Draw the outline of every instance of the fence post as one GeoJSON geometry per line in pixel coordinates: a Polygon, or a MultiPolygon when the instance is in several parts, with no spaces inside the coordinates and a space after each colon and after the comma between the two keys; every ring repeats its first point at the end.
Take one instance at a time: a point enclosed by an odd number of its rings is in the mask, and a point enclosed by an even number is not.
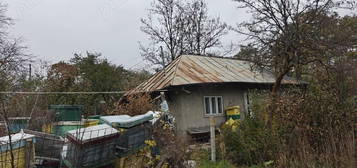
{"type": "Polygon", "coordinates": [[[216,154],[215,139],[215,121],[213,116],[210,116],[210,138],[211,154],[211,159],[214,163],[216,160],[216,154]]]}
{"type": "MultiPolygon", "coordinates": [[[[27,168],[33,167],[34,152],[34,148],[32,139],[28,139],[24,141],[26,141],[26,143],[24,147],[25,163],[25,167],[29,167],[27,168]]],[[[18,155],[20,155],[19,152],[18,155]]]]}

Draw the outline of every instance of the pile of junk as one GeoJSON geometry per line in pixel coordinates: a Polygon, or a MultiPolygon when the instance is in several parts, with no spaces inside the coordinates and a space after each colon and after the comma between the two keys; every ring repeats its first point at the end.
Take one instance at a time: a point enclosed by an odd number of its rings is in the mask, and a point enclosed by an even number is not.
{"type": "Polygon", "coordinates": [[[9,136],[0,137],[0,168],[11,168],[13,163],[18,168],[25,168],[29,167],[40,168],[88,168],[107,168],[118,167],[116,165],[120,159],[137,152],[145,146],[145,140],[152,140],[152,130],[153,126],[160,118],[162,112],[154,112],[150,111],[145,114],[133,116],[123,115],[95,116],[91,118],[91,124],[72,129],[61,133],[61,136],[41,131],[35,131],[26,129],[22,129],[17,133],[12,134],[9,136]]]}

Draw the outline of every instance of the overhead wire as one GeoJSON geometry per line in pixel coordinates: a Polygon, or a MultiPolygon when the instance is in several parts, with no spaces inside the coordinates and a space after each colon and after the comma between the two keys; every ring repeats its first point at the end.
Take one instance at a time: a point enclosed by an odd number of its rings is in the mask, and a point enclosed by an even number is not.
{"type": "Polygon", "coordinates": [[[4,91],[0,92],[0,94],[37,94],[41,95],[52,94],[122,94],[128,92],[126,91],[119,91],[103,92],[20,92],[22,91],[18,92],[17,92],[4,91]]]}

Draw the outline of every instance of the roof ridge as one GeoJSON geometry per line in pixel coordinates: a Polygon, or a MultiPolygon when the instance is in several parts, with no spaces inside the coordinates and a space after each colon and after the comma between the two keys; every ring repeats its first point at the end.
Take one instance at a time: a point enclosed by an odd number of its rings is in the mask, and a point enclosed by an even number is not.
{"type": "Polygon", "coordinates": [[[174,72],[173,77],[170,81],[169,84],[170,85],[168,86],[173,85],[174,80],[176,76],[178,67],[180,65],[182,58],[184,55],[180,55],[177,59],[179,59],[176,66],[174,72]]]}
{"type": "Polygon", "coordinates": [[[238,58],[232,57],[217,56],[211,55],[206,55],[190,54],[184,54],[179,56],[192,56],[205,57],[212,58],[227,59],[241,61],[247,62],[251,62],[251,61],[238,58]]]}

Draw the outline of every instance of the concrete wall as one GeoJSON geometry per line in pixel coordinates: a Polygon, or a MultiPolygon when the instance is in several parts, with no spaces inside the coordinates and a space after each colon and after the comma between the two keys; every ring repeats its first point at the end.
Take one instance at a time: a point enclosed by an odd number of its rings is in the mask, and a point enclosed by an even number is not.
{"type": "MultiPolygon", "coordinates": [[[[223,104],[224,108],[230,106],[234,106],[239,105],[241,109],[241,115],[245,112],[244,101],[244,93],[247,89],[238,85],[206,85],[204,86],[199,86],[181,87],[177,88],[173,91],[169,92],[168,96],[169,104],[170,111],[175,115],[176,121],[177,131],[182,132],[186,132],[190,128],[204,127],[209,126],[209,116],[205,115],[204,106],[204,96],[222,96],[223,100],[223,104]]],[[[225,120],[225,114],[223,113],[222,115],[216,116],[216,124],[218,125],[222,124],[225,120]]]]}

